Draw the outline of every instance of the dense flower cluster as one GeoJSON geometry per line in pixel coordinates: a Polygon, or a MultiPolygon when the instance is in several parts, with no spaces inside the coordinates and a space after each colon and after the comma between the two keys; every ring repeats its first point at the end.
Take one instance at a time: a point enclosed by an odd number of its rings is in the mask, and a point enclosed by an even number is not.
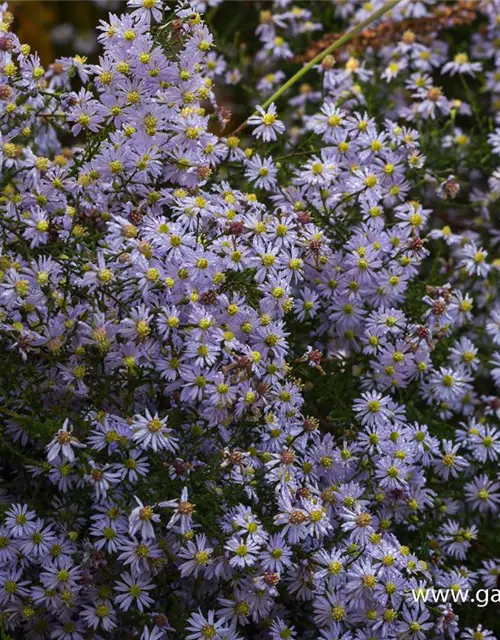
{"type": "MultiPolygon", "coordinates": [[[[415,602],[412,589],[495,587],[499,576],[500,328],[498,233],[500,126],[500,3],[484,1],[468,47],[455,52],[452,36],[407,31],[379,50],[359,54],[345,48],[322,59],[302,86],[291,88],[286,108],[265,102],[284,81],[295,50],[324,31],[323,16],[350,27],[364,20],[383,3],[340,2],[296,5],[280,0],[261,11],[250,63],[231,49],[216,54],[214,37],[202,17],[207,3],[167,5],[161,0],[129,0],[127,12],[99,24],[100,57],[96,65],[79,56],[59,59],[47,68],[13,32],[7,5],[0,5],[0,341],[3,374],[0,395],[0,448],[3,460],[0,505],[0,618],[3,638],[74,640],[113,638],[220,640],[455,638],[495,640],[489,620],[451,605],[415,602]],[[254,114],[236,129],[220,94],[229,100],[242,86],[254,87],[254,114]],[[482,87],[480,105],[470,82],[482,87]]],[[[425,20],[435,2],[402,1],[382,21],[425,20]]]]}

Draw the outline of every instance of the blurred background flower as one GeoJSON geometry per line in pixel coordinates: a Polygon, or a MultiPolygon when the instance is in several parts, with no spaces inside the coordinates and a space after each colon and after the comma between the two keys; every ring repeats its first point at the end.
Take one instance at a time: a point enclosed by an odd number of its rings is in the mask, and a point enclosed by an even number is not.
{"type": "Polygon", "coordinates": [[[15,18],[15,28],[22,42],[30,44],[33,50],[38,51],[43,64],[47,65],[56,57],[72,55],[76,52],[92,59],[96,55],[97,45],[95,27],[100,19],[106,19],[109,11],[116,11],[124,2],[116,0],[10,0],[9,7],[15,18]]]}

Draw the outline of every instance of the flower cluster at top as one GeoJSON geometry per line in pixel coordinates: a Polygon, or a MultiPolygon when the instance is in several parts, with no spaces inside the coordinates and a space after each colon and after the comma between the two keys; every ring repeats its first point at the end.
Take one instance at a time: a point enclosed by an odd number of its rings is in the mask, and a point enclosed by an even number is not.
{"type": "MultiPolygon", "coordinates": [[[[98,25],[100,55],[96,65],[79,56],[59,59],[47,67],[12,31],[9,7],[0,4],[0,453],[0,628],[3,639],[280,640],[493,639],[498,612],[414,600],[411,590],[495,588],[499,577],[500,331],[498,202],[500,193],[500,3],[401,2],[369,28],[384,35],[383,46],[350,44],[328,55],[282,97],[268,104],[272,94],[297,68],[294,58],[316,38],[363,22],[382,2],[269,3],[263,11],[242,4],[249,46],[220,48],[202,16],[206,3],[168,5],[160,0],[130,0],[125,14],[98,25]],[[230,116],[244,92],[247,122],[230,116]],[[467,9],[470,25],[455,24],[467,9]]],[[[206,15],[231,12],[214,4],[206,15]]]]}

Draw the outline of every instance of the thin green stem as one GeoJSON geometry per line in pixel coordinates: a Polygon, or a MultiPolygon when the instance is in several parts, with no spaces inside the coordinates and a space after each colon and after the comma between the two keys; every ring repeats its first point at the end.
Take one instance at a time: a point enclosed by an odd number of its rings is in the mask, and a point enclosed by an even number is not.
{"type": "Polygon", "coordinates": [[[486,132],[484,129],[482,122],[482,115],[475,98],[469,85],[464,75],[463,74],[459,74],[461,82],[463,86],[468,100],[478,123],[480,129],[483,135],[486,136],[486,132]]]}
{"type": "Polygon", "coordinates": [[[25,416],[13,411],[8,409],[5,407],[0,407],[0,412],[5,414],[12,418],[13,418],[20,421],[29,419],[29,416],[25,416]]]}
{"type": "MultiPolygon", "coordinates": [[[[267,100],[262,104],[262,108],[266,109],[270,104],[274,102],[286,91],[298,81],[312,68],[316,65],[322,62],[324,58],[346,44],[374,21],[394,8],[402,0],[389,0],[385,4],[363,21],[348,31],[314,58],[289,79],[267,100]]],[[[233,132],[233,135],[247,126],[248,118],[233,132]]]]}

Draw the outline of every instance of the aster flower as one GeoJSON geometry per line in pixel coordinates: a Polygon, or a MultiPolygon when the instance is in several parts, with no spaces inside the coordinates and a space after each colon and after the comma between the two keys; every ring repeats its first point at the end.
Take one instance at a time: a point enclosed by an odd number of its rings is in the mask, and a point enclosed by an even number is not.
{"type": "Polygon", "coordinates": [[[98,538],[95,542],[96,549],[100,549],[104,548],[111,553],[115,553],[126,540],[124,535],[125,528],[116,522],[101,522],[93,525],[89,533],[98,538]]]}
{"type": "Polygon", "coordinates": [[[500,455],[500,432],[496,429],[487,425],[483,425],[471,435],[471,444],[472,454],[475,459],[481,462],[488,460],[496,461],[500,455]]]}
{"type": "Polygon", "coordinates": [[[162,640],[165,636],[165,630],[155,626],[151,630],[145,626],[143,632],[141,636],[141,640],[162,640]]]}
{"type": "Polygon", "coordinates": [[[28,505],[15,504],[10,507],[6,513],[5,526],[10,533],[15,538],[24,537],[33,533],[36,529],[35,512],[28,509],[28,505]]]}
{"type": "Polygon", "coordinates": [[[153,539],[144,540],[144,539],[139,540],[134,537],[128,538],[124,537],[120,542],[120,549],[122,552],[118,558],[126,565],[130,565],[132,570],[133,574],[144,572],[149,569],[150,563],[155,561],[161,558],[161,552],[153,539]]]}
{"type": "Polygon", "coordinates": [[[486,324],[486,330],[495,345],[500,345],[500,310],[493,310],[490,314],[488,321],[486,324]]]}
{"type": "Polygon", "coordinates": [[[482,566],[479,570],[478,573],[482,582],[487,588],[490,587],[496,586],[498,575],[500,575],[500,567],[497,561],[489,559],[482,561],[482,566]]]}
{"type": "Polygon", "coordinates": [[[202,570],[213,561],[212,555],[213,553],[213,549],[207,546],[207,539],[205,535],[197,535],[194,542],[189,540],[187,543],[187,548],[180,551],[179,556],[185,560],[179,567],[182,576],[184,577],[192,575],[196,578],[202,570]]]}
{"type": "Polygon", "coordinates": [[[282,618],[278,618],[273,621],[270,630],[272,640],[279,640],[282,638],[288,637],[290,640],[294,640],[296,637],[296,632],[294,627],[286,624],[286,622],[282,618]]]}
{"type": "Polygon", "coordinates": [[[72,108],[68,114],[69,121],[75,121],[75,125],[72,128],[72,134],[77,135],[83,130],[95,133],[99,130],[104,119],[104,109],[98,101],[93,99],[87,100],[82,99],[80,96],[75,107],[72,108]]]}
{"type": "Polygon", "coordinates": [[[429,380],[433,395],[439,400],[445,402],[451,402],[464,394],[467,376],[463,370],[454,370],[442,367],[440,370],[432,372],[429,380]]]}
{"type": "Polygon", "coordinates": [[[492,148],[493,153],[498,154],[500,154],[500,129],[496,129],[494,133],[490,133],[488,136],[488,141],[492,148]]]}
{"type": "Polygon", "coordinates": [[[306,184],[314,186],[326,187],[332,183],[338,174],[338,168],[333,158],[324,151],[321,152],[321,159],[315,156],[305,164],[298,177],[297,184],[306,184]]]}
{"type": "Polygon", "coordinates": [[[458,73],[461,74],[465,74],[473,76],[482,70],[482,65],[478,62],[470,62],[468,55],[463,52],[456,54],[453,60],[448,62],[442,67],[441,72],[446,74],[447,73],[454,75],[458,73]]]}
{"type": "Polygon", "coordinates": [[[355,402],[354,409],[358,418],[366,426],[380,425],[385,423],[388,419],[390,414],[388,410],[390,399],[377,392],[373,391],[363,393],[360,399],[355,402]]]}
{"type": "Polygon", "coordinates": [[[291,544],[295,544],[307,536],[307,527],[308,517],[304,509],[294,508],[290,502],[287,500],[282,503],[282,512],[277,515],[274,520],[276,525],[284,525],[281,531],[282,535],[286,537],[291,544]]]}
{"type": "Polygon", "coordinates": [[[254,182],[256,187],[267,190],[271,190],[276,184],[276,179],[277,169],[273,162],[271,157],[261,159],[259,155],[255,153],[255,156],[250,160],[246,162],[245,176],[252,182],[254,182]]]}
{"type": "Polygon", "coordinates": [[[84,638],[85,628],[83,624],[72,621],[68,621],[55,626],[53,633],[53,637],[57,640],[80,640],[84,638]]]}
{"type": "Polygon", "coordinates": [[[179,527],[179,531],[184,534],[192,528],[192,516],[194,511],[195,505],[188,500],[189,496],[187,487],[184,487],[179,500],[171,500],[161,502],[157,505],[161,508],[174,508],[175,510],[168,523],[167,528],[179,527]]]}
{"type": "Polygon", "coordinates": [[[256,555],[259,549],[259,545],[248,539],[244,541],[240,538],[231,538],[224,547],[230,553],[230,557],[229,561],[230,565],[242,568],[244,567],[253,565],[256,561],[256,555]]]}
{"type": "Polygon", "coordinates": [[[153,416],[147,409],[144,416],[136,415],[132,424],[133,436],[133,440],[139,445],[141,449],[152,449],[153,451],[164,450],[173,452],[177,449],[176,440],[171,434],[171,430],[167,426],[167,417],[160,419],[158,413],[153,416]]]}
{"type": "Polygon", "coordinates": [[[485,628],[480,624],[474,629],[467,626],[461,636],[465,640],[474,640],[479,637],[483,640],[495,640],[495,636],[493,632],[485,628]]]}
{"type": "Polygon", "coordinates": [[[73,447],[80,448],[85,448],[85,445],[80,442],[76,437],[72,435],[73,428],[68,419],[66,419],[63,424],[62,428],[58,431],[52,440],[46,448],[47,452],[47,459],[50,463],[60,456],[70,462],[73,462],[75,458],[73,447]]]}
{"type": "Polygon", "coordinates": [[[378,518],[374,517],[368,512],[364,510],[362,506],[358,504],[352,509],[343,508],[342,513],[343,522],[341,526],[344,531],[348,532],[350,538],[357,542],[366,543],[369,536],[375,532],[375,528],[378,524],[378,518]]]}
{"type": "Polygon", "coordinates": [[[153,20],[160,23],[162,17],[163,5],[162,0],[129,0],[128,5],[130,8],[134,9],[132,15],[137,16],[138,19],[147,23],[148,25],[151,20],[153,20]]]}
{"type": "Polygon", "coordinates": [[[440,533],[440,540],[442,544],[443,552],[461,560],[465,559],[468,550],[471,546],[472,542],[477,536],[477,527],[473,525],[472,527],[461,528],[457,522],[449,519],[442,527],[440,533]]]}
{"type": "Polygon", "coordinates": [[[0,604],[5,605],[12,604],[19,601],[22,597],[27,597],[29,593],[27,586],[30,585],[30,580],[21,580],[23,572],[21,568],[17,570],[8,570],[4,573],[0,575],[0,604]]]}
{"type": "Polygon", "coordinates": [[[379,481],[382,488],[386,488],[390,490],[399,489],[403,488],[407,485],[406,476],[408,472],[408,467],[400,460],[396,459],[392,460],[389,456],[379,461],[375,474],[379,481]]]}
{"type": "Polygon", "coordinates": [[[120,475],[116,472],[112,470],[110,464],[100,465],[91,460],[90,461],[90,472],[85,475],[85,479],[94,490],[96,500],[99,501],[105,499],[109,489],[120,481],[120,475]]]}
{"type": "Polygon", "coordinates": [[[154,539],[155,537],[154,529],[152,523],[160,521],[160,516],[154,513],[153,508],[142,503],[140,499],[134,496],[138,506],[133,509],[129,517],[129,535],[134,536],[138,531],[143,540],[154,539]]]}
{"type": "Polygon", "coordinates": [[[464,490],[466,499],[473,509],[477,509],[480,513],[484,513],[488,511],[496,512],[498,509],[497,505],[500,503],[500,494],[498,490],[500,487],[500,483],[490,481],[486,475],[483,475],[464,485],[464,490]]]}
{"type": "Polygon", "coordinates": [[[464,267],[469,275],[477,275],[484,278],[489,272],[491,268],[486,261],[488,254],[484,249],[476,247],[475,243],[471,243],[463,249],[463,253],[464,257],[462,263],[464,267]]]}
{"type": "Polygon", "coordinates": [[[30,240],[30,247],[36,247],[47,242],[49,236],[48,231],[49,231],[50,221],[46,213],[39,208],[36,208],[31,214],[30,218],[26,222],[26,227],[23,234],[26,239],[30,240]]]}
{"type": "Polygon", "coordinates": [[[279,573],[285,569],[283,568],[290,566],[292,562],[292,552],[290,546],[286,544],[285,539],[281,534],[276,534],[270,537],[265,547],[261,552],[260,561],[264,570],[279,573]]]}
{"type": "Polygon", "coordinates": [[[148,608],[153,604],[154,600],[149,596],[148,592],[154,588],[154,585],[150,583],[148,576],[132,576],[129,572],[125,572],[121,575],[121,579],[115,583],[115,590],[120,594],[115,596],[114,600],[121,610],[127,611],[133,603],[142,613],[144,608],[148,608]]]}
{"type": "Polygon", "coordinates": [[[71,559],[67,559],[58,566],[54,565],[48,566],[45,571],[40,574],[40,578],[42,582],[47,589],[63,588],[72,589],[77,589],[78,583],[81,576],[80,567],[74,566],[71,559]]]}
{"type": "Polygon", "coordinates": [[[423,640],[427,637],[426,633],[432,626],[432,622],[429,622],[430,614],[426,611],[420,612],[405,606],[403,612],[401,621],[397,625],[398,632],[402,633],[413,640],[423,640]]]}
{"type": "Polygon", "coordinates": [[[336,636],[340,631],[342,622],[345,618],[347,613],[347,609],[345,597],[336,590],[329,592],[325,592],[325,594],[317,597],[314,601],[314,619],[316,624],[321,627],[328,627],[328,634],[334,633],[336,636]]]}
{"type": "Polygon", "coordinates": [[[277,118],[277,112],[274,103],[273,103],[268,107],[267,112],[260,106],[255,107],[259,115],[252,115],[248,120],[248,124],[256,127],[253,132],[253,135],[258,139],[262,139],[264,142],[275,141],[278,135],[282,134],[285,130],[285,127],[282,121],[277,118]]]}
{"type": "Polygon", "coordinates": [[[0,527],[0,562],[5,566],[9,566],[16,557],[18,548],[15,542],[13,537],[7,529],[6,527],[0,527]]]}
{"type": "Polygon", "coordinates": [[[209,610],[206,618],[202,613],[200,609],[199,611],[192,614],[188,620],[186,629],[189,633],[186,640],[202,640],[211,636],[215,639],[224,623],[223,619],[215,621],[215,611],[209,610]]]}
{"type": "Polygon", "coordinates": [[[98,600],[93,606],[89,606],[84,608],[80,616],[87,626],[93,629],[97,629],[101,626],[106,632],[116,628],[116,614],[109,601],[110,600],[98,600]]]}
{"type": "Polygon", "coordinates": [[[443,440],[443,452],[440,458],[436,459],[433,464],[438,474],[446,481],[449,477],[457,477],[458,473],[469,466],[468,462],[461,456],[457,453],[460,448],[460,444],[453,444],[451,441],[443,440]]]}
{"type": "Polygon", "coordinates": [[[45,527],[42,519],[37,519],[35,529],[31,534],[21,541],[20,548],[25,555],[36,557],[42,557],[47,555],[51,546],[54,542],[56,538],[51,526],[49,525],[45,527]]]}
{"type": "Polygon", "coordinates": [[[415,93],[415,97],[420,100],[416,109],[419,115],[426,119],[434,119],[441,114],[448,115],[451,110],[451,104],[448,98],[444,95],[441,87],[432,85],[425,88],[419,88],[415,93]]]}

